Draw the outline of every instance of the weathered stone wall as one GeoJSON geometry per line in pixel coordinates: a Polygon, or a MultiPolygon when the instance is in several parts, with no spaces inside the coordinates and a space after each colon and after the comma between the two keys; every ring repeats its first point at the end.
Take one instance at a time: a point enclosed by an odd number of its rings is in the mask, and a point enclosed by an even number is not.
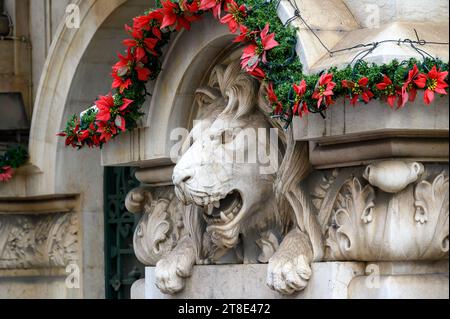
{"type": "MultiPolygon", "coordinates": [[[[30,138],[30,164],[18,171],[15,177],[10,183],[0,186],[0,202],[12,198],[21,198],[25,200],[38,196],[54,196],[60,194],[78,194],[78,203],[74,211],[77,218],[76,228],[79,247],[76,253],[80,274],[80,289],[68,289],[65,281],[69,275],[63,266],[55,270],[52,265],[36,270],[33,263],[21,269],[6,269],[0,272],[0,283],[1,297],[16,298],[104,298],[104,274],[103,169],[100,163],[100,153],[93,151],[78,151],[65,148],[64,143],[55,136],[64,124],[69,114],[81,112],[93,102],[99,94],[107,93],[110,89],[110,67],[116,59],[116,53],[122,50],[121,39],[126,36],[123,30],[123,25],[130,22],[133,17],[143,12],[151,6],[151,2],[144,0],[82,0],[78,2],[82,21],[79,29],[67,29],[65,23],[65,10],[67,4],[75,1],[45,0],[32,0],[29,7],[30,23],[30,36],[33,46],[33,77],[35,101],[30,138]]],[[[30,226],[32,231],[41,224],[33,222],[30,226]]],[[[8,8],[13,8],[14,1],[8,1],[8,8]]]]}

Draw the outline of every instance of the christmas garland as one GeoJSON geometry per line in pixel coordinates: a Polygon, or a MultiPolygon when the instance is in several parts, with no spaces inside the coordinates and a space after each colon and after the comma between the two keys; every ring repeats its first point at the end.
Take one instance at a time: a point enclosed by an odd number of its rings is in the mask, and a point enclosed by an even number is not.
{"type": "Polygon", "coordinates": [[[303,75],[302,66],[296,54],[296,30],[290,26],[284,26],[277,16],[277,1],[255,0],[246,1],[236,0],[167,0],[161,2],[157,8],[135,18],[132,26],[124,27],[130,38],[122,42],[126,48],[125,54],[118,54],[119,60],[112,68],[114,94],[100,96],[93,107],[84,112],[80,116],[74,115],[70,118],[64,131],[58,134],[66,139],[66,145],[78,148],[87,147],[101,147],[122,132],[130,131],[137,127],[137,122],[144,114],[141,109],[147,95],[146,82],[156,79],[161,70],[161,62],[162,48],[168,43],[171,33],[183,29],[190,30],[191,24],[200,19],[204,13],[211,12],[220,23],[227,25],[231,33],[239,33],[233,42],[245,45],[241,59],[242,68],[250,74],[267,84],[267,98],[273,108],[273,115],[290,124],[294,116],[303,116],[309,113],[323,113],[339,98],[347,98],[353,106],[361,102],[368,103],[373,99],[383,99],[392,108],[401,108],[416,99],[419,90],[424,91],[424,100],[427,105],[433,102],[435,94],[447,95],[448,64],[436,59],[427,58],[422,61],[412,60],[379,65],[358,61],[352,66],[339,70],[332,68],[319,74],[311,75],[303,75]]]}
{"type": "Polygon", "coordinates": [[[16,147],[12,147],[7,150],[0,158],[0,183],[4,183],[10,181],[15,173],[14,170],[22,166],[27,162],[29,157],[26,149],[22,146],[18,146],[16,147]]]}

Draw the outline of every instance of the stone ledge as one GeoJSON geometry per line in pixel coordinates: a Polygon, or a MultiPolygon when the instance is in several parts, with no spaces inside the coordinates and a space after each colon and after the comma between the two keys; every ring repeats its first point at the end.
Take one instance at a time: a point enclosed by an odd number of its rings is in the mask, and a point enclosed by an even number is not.
{"type": "Polygon", "coordinates": [[[132,299],[275,299],[389,299],[393,298],[410,299],[449,298],[448,275],[448,260],[432,262],[386,262],[370,264],[363,262],[338,262],[316,263],[312,265],[313,275],[307,288],[302,292],[290,297],[283,296],[269,289],[266,285],[266,277],[267,265],[249,265],[195,266],[192,277],[187,280],[185,291],[172,296],[162,294],[155,285],[155,276],[154,267],[146,267],[146,278],[135,282],[131,291],[132,299]],[[378,266],[379,276],[373,276],[374,265],[378,266]],[[369,264],[366,271],[372,274],[365,276],[366,268],[369,264]]]}
{"type": "Polygon", "coordinates": [[[78,195],[72,194],[60,194],[56,195],[27,197],[0,197],[0,215],[15,214],[21,215],[28,214],[30,215],[37,214],[66,213],[74,211],[78,205],[78,195]]]}
{"type": "Polygon", "coordinates": [[[440,274],[432,274],[430,275],[410,275],[388,276],[381,276],[375,281],[368,277],[364,276],[358,277],[352,280],[348,288],[350,299],[449,299],[449,294],[448,275],[440,274]],[[367,282],[371,282],[377,286],[369,290],[367,287],[367,282]]]}
{"type": "Polygon", "coordinates": [[[316,114],[301,118],[295,117],[293,121],[294,137],[296,141],[312,141],[327,145],[340,143],[397,137],[447,138],[449,131],[449,118],[448,97],[437,97],[435,102],[427,107],[423,102],[421,93],[414,104],[410,104],[399,110],[391,110],[385,102],[375,100],[366,105],[362,103],[355,107],[340,99],[330,109],[325,112],[325,119],[316,114]]]}
{"type": "Polygon", "coordinates": [[[296,295],[288,297],[280,295],[266,286],[267,265],[249,265],[195,266],[192,277],[187,280],[185,290],[177,295],[171,296],[162,294],[155,285],[155,275],[153,266],[146,269],[145,287],[141,281],[137,282],[132,289],[132,295],[136,297],[143,296],[147,299],[281,299],[346,299],[348,295],[347,287],[352,279],[357,276],[364,275],[365,263],[319,263],[313,264],[313,275],[309,285],[306,290],[296,295]],[[144,286],[146,293],[141,293],[144,286]]]}

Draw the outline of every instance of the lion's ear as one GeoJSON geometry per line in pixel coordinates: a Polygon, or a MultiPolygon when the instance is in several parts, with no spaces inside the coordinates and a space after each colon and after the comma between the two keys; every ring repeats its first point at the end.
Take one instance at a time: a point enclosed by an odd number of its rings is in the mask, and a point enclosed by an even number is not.
{"type": "Polygon", "coordinates": [[[263,113],[268,114],[272,113],[272,109],[267,99],[267,85],[268,84],[264,83],[260,85],[260,88],[258,94],[258,106],[263,113]]]}

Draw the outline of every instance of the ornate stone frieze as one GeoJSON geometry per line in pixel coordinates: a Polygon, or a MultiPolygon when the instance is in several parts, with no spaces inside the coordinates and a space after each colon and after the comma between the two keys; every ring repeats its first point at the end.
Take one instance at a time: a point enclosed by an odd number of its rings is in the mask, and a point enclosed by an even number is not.
{"type": "Polygon", "coordinates": [[[340,172],[348,177],[333,197],[330,217],[327,223],[326,237],[327,255],[327,260],[380,261],[436,260],[448,258],[449,214],[448,169],[443,166],[435,165],[425,166],[419,163],[409,163],[401,161],[387,161],[368,166],[361,176],[349,176],[348,172],[340,172]]]}
{"type": "Polygon", "coordinates": [[[78,247],[78,223],[75,213],[52,213],[50,214],[20,215],[14,214],[0,215],[0,269],[29,269],[42,268],[65,267],[71,262],[77,259],[78,247]]]}

